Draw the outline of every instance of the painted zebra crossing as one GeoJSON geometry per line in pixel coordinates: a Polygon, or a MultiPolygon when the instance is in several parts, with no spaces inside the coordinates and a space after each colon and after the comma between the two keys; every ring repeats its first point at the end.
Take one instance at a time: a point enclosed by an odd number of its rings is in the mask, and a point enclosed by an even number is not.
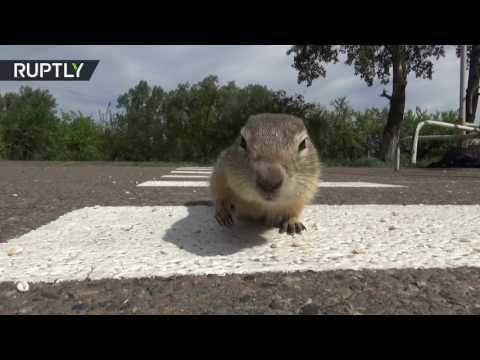
{"type": "Polygon", "coordinates": [[[347,269],[387,269],[480,266],[480,237],[479,206],[448,206],[312,205],[305,209],[304,222],[309,231],[295,237],[279,234],[277,230],[240,223],[230,229],[221,228],[213,221],[212,207],[196,206],[88,207],[70,212],[50,223],[6,243],[0,244],[0,281],[51,282],[73,280],[162,276],[271,272],[316,271],[347,269]],[[21,255],[8,256],[12,248],[23,248],[21,255]]]}
{"type": "MultiPolygon", "coordinates": [[[[307,229],[305,233],[292,237],[258,225],[238,223],[231,229],[222,228],[214,221],[213,208],[206,206],[103,206],[87,207],[69,212],[51,222],[0,245],[0,281],[54,282],[71,280],[152,277],[157,276],[196,275],[270,272],[317,271],[355,269],[452,268],[467,266],[480,267],[480,207],[475,205],[311,205],[305,209],[303,218],[307,229]]],[[[174,171],[209,172],[207,168],[183,168],[174,171]]]]}
{"type": "MultiPolygon", "coordinates": [[[[139,187],[208,187],[209,185],[208,179],[209,179],[213,169],[210,167],[180,167],[161,177],[163,180],[151,180],[143,182],[137,185],[139,187]],[[196,179],[206,179],[203,182],[196,179]],[[188,180],[190,179],[194,179],[196,180],[188,180]]],[[[351,188],[403,188],[407,186],[401,185],[364,182],[350,182],[346,181],[342,182],[332,182],[322,181],[317,185],[320,187],[351,188]]]]}

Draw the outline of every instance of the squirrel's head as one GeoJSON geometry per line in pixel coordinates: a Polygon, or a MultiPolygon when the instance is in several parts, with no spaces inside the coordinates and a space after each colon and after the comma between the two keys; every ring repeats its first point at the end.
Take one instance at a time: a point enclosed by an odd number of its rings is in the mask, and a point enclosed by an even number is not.
{"type": "Polygon", "coordinates": [[[234,146],[234,162],[231,169],[236,174],[233,186],[240,187],[243,194],[248,193],[251,199],[261,199],[266,202],[274,202],[278,200],[302,195],[302,187],[318,187],[319,163],[317,152],[309,137],[306,129],[302,120],[294,116],[283,114],[258,114],[250,117],[245,125],[241,130],[234,146]]]}

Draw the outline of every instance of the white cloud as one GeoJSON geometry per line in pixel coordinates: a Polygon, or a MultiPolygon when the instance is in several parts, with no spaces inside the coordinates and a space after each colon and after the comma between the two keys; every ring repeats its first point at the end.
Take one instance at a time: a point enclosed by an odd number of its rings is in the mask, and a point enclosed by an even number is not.
{"type": "MultiPolygon", "coordinates": [[[[292,58],[287,56],[288,45],[271,45],[265,46],[241,45],[143,46],[36,46],[1,46],[0,51],[0,59],[99,59],[100,62],[90,82],[26,82],[20,83],[0,82],[0,92],[16,90],[22,85],[49,89],[57,99],[60,107],[66,110],[80,110],[86,114],[95,115],[106,107],[109,102],[115,103],[117,97],[142,80],[146,80],[151,84],[159,85],[168,90],[174,88],[180,82],[196,83],[211,74],[218,75],[222,85],[232,80],[242,86],[251,83],[263,84],[273,89],[283,89],[291,94],[296,93],[303,94],[307,100],[327,105],[336,98],[346,95],[353,106],[359,109],[372,106],[382,107],[386,105],[386,99],[379,97],[383,86],[378,83],[369,88],[360,77],[355,77],[352,68],[340,63],[327,65],[327,79],[317,79],[311,87],[297,84],[297,73],[292,67],[292,58]]],[[[434,77],[432,81],[410,77],[407,92],[407,107],[413,109],[417,106],[431,111],[456,109],[458,105],[459,63],[452,48],[447,51],[447,57],[436,63],[434,77]]]]}

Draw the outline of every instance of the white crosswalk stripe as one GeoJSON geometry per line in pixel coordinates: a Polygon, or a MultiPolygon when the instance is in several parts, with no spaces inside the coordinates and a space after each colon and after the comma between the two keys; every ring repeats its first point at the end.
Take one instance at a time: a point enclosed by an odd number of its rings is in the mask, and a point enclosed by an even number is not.
{"type": "MultiPolygon", "coordinates": [[[[209,181],[176,181],[164,180],[166,181],[158,180],[154,180],[141,183],[136,186],[141,187],[209,187],[209,181]]],[[[320,187],[360,188],[401,188],[406,186],[400,185],[384,184],[365,182],[321,182],[317,185],[320,187]]]]}
{"type": "Polygon", "coordinates": [[[213,167],[180,167],[175,169],[178,171],[212,171],[213,169],[213,167]]]}
{"type": "MultiPolygon", "coordinates": [[[[170,174],[164,175],[161,177],[168,180],[153,180],[142,182],[136,186],[141,187],[209,187],[209,181],[181,180],[169,180],[172,179],[209,179],[213,171],[205,170],[208,168],[198,167],[196,168],[192,167],[188,168],[179,168],[170,172],[170,174]]],[[[332,182],[322,181],[317,185],[320,187],[354,188],[404,188],[404,185],[386,184],[367,182],[350,182],[346,181],[338,182],[332,182]]]]}
{"type": "Polygon", "coordinates": [[[163,178],[198,178],[202,178],[206,179],[210,178],[210,175],[164,175],[160,177],[163,178]]]}
{"type": "Polygon", "coordinates": [[[353,269],[442,268],[471,266],[480,266],[480,205],[440,206],[400,205],[313,205],[305,209],[303,220],[307,230],[304,234],[294,237],[278,233],[277,229],[268,229],[252,225],[237,224],[231,229],[222,228],[214,220],[212,207],[196,206],[88,207],[70,212],[50,223],[0,245],[0,281],[50,282],[68,280],[162,276],[267,272],[314,271],[353,269]],[[13,247],[24,249],[21,253],[10,255],[13,247]]]}
{"type": "Polygon", "coordinates": [[[170,172],[173,174],[195,174],[199,175],[202,174],[206,175],[205,174],[209,175],[213,173],[211,171],[207,171],[191,170],[188,171],[184,170],[175,170],[170,172]]]}
{"type": "MultiPolygon", "coordinates": [[[[345,269],[423,267],[478,266],[480,257],[480,224],[476,216],[478,207],[467,206],[329,205],[310,205],[305,210],[303,219],[308,231],[293,238],[278,231],[240,223],[232,229],[221,228],[215,221],[212,207],[198,206],[148,206],[88,207],[65,214],[56,220],[0,245],[0,281],[55,281],[91,279],[210,274],[245,273],[268,271],[280,271],[345,269]],[[454,226],[443,227],[444,222],[459,222],[454,226]],[[22,252],[13,255],[12,248],[22,248],[22,252]]],[[[145,181],[137,187],[183,187],[198,188],[210,186],[208,180],[212,168],[200,167],[182,167],[162,176],[162,180],[145,181]]],[[[406,187],[399,185],[365,182],[334,182],[320,181],[319,187],[381,188],[386,187],[406,187]]]]}

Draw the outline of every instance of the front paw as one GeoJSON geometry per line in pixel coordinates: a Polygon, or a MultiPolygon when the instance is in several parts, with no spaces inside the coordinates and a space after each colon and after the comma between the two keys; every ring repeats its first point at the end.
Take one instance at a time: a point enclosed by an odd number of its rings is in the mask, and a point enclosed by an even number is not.
{"type": "Polygon", "coordinates": [[[234,221],[233,220],[233,212],[234,208],[233,204],[228,201],[224,201],[218,204],[217,203],[216,209],[215,218],[220,225],[229,227],[233,225],[234,221]]]}
{"type": "Polygon", "coordinates": [[[299,234],[303,231],[307,229],[306,228],[301,222],[296,219],[292,218],[290,218],[282,221],[279,226],[279,233],[285,233],[285,232],[290,235],[299,234]]]}

